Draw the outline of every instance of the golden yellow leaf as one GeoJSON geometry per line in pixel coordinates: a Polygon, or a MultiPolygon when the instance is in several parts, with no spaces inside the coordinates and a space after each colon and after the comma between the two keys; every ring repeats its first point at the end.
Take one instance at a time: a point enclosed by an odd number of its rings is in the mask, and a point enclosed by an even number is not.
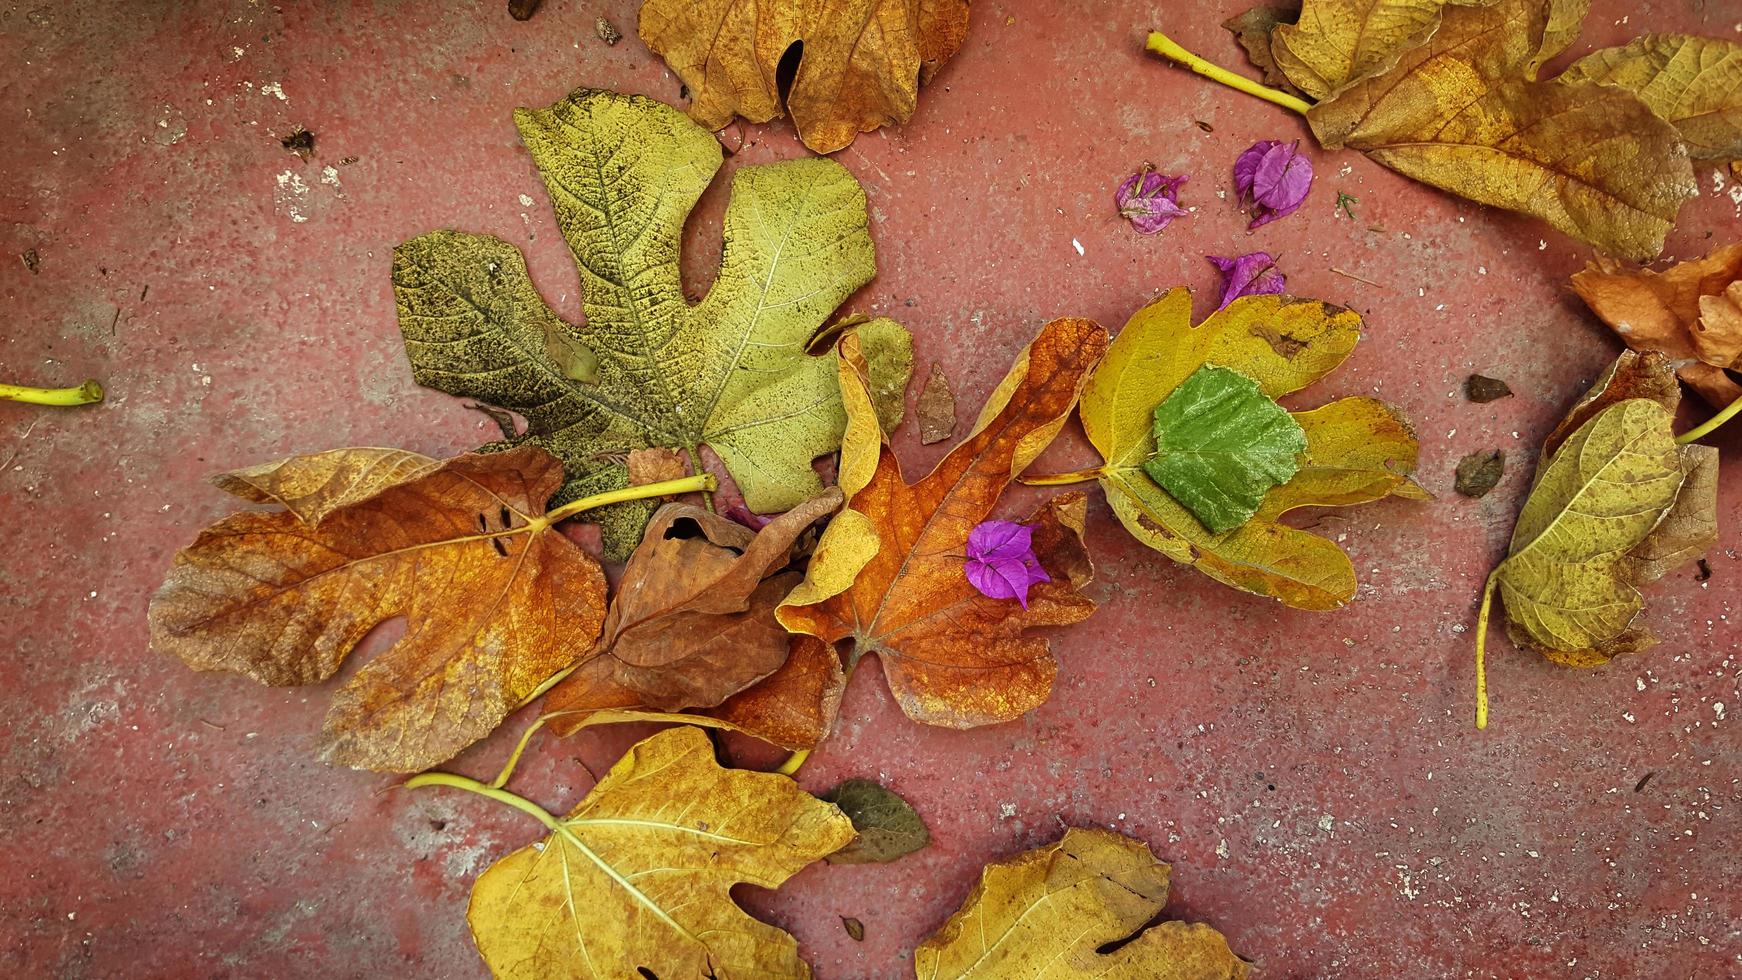
{"type": "Polygon", "coordinates": [[[1242,980],[1250,974],[1250,965],[1232,953],[1224,936],[1205,924],[1170,921],[1149,925],[1166,904],[1171,868],[1158,860],[1142,842],[1105,830],[1071,828],[1055,843],[985,867],[979,884],[956,913],[915,952],[918,980],[1068,980],[1242,980]],[[1111,952],[1101,953],[1099,947],[1130,939],[1111,952]]]}
{"type": "Polygon", "coordinates": [[[1637,94],[1654,112],[1677,128],[1695,160],[1726,160],[1742,157],[1742,44],[1729,40],[1672,34],[1646,34],[1621,47],[1602,49],[1582,57],[1557,78],[1562,82],[1589,81],[1623,87],[1637,94]]]}
{"type": "Polygon", "coordinates": [[[1051,578],[1030,590],[1026,606],[978,593],[964,574],[967,540],[973,528],[990,517],[1005,486],[1047,446],[1069,417],[1084,382],[1106,348],[1106,332],[1092,321],[1068,318],[1051,321],[1022,353],[987,403],[971,433],[924,478],[909,486],[877,423],[868,380],[853,337],[843,340],[840,379],[848,419],[838,477],[848,505],[826,528],[804,580],[778,608],[779,620],[790,629],[831,643],[852,639],[851,663],[868,653],[876,653],[896,700],[909,716],[924,723],[962,728],[1011,720],[1045,702],[1058,668],[1045,639],[1024,634],[1032,627],[1068,625],[1086,618],[1096,605],[1080,591],[1093,574],[1081,537],[1086,506],[1080,494],[1063,494],[1034,514],[1034,553],[1051,578]]]}
{"type": "Polygon", "coordinates": [[[255,501],[263,494],[321,518],[306,524],[295,510],[236,513],[205,530],[179,554],[148,612],[152,646],[201,670],[230,670],[272,685],[310,684],[333,676],[351,649],[377,624],[404,616],[406,635],[353,674],[334,694],[321,739],[324,755],[344,765],[387,771],[416,771],[440,763],[496,727],[549,677],[574,662],[592,645],[604,617],[605,579],[598,565],[545,519],[545,503],[563,483],[562,464],[536,446],[427,464],[370,450],[320,454],[232,474],[219,484],[255,501]],[[408,467],[410,476],[358,499],[353,491],[395,466],[408,467]]]}
{"type": "Polygon", "coordinates": [[[1299,609],[1332,609],[1352,599],[1357,583],[1348,557],[1333,542],[1277,521],[1285,512],[1305,506],[1346,506],[1394,495],[1419,496],[1421,491],[1409,479],[1418,454],[1414,433],[1395,411],[1370,398],[1348,398],[1294,416],[1309,437],[1305,458],[1295,477],[1268,492],[1255,518],[1232,531],[1214,535],[1143,472],[1142,464],[1154,451],[1153,408],[1206,362],[1230,368],[1257,381],[1265,395],[1275,398],[1303,388],[1329,373],[1349,355],[1359,338],[1361,318],[1353,312],[1321,303],[1274,296],[1245,297],[1193,327],[1190,290],[1175,288],[1132,316],[1085,389],[1080,410],[1086,435],[1104,460],[1097,477],[1117,518],[1138,540],[1233,587],[1276,598],[1299,609]]]}
{"type": "Polygon", "coordinates": [[[316,525],[329,513],[363,500],[387,487],[405,481],[426,468],[439,465],[438,461],[414,452],[398,449],[359,447],[306,454],[221,474],[213,478],[213,484],[228,493],[258,503],[278,503],[307,525],[316,525]]]}
{"type": "Polygon", "coordinates": [[[512,980],[622,980],[721,977],[809,978],[810,972],[790,934],[752,918],[734,903],[729,892],[738,883],[773,889],[807,865],[849,843],[855,835],[850,820],[836,808],[809,795],[786,776],[720,768],[708,737],[697,728],[685,727],[662,731],[635,745],[541,843],[517,850],[493,864],[474,883],[468,918],[478,949],[496,977],[512,980]]]}
{"type": "Polygon", "coordinates": [[[1513,643],[1567,666],[1593,666],[1649,646],[1655,639],[1635,623],[1645,601],[1638,588],[1691,558],[1716,540],[1716,449],[1676,443],[1672,429],[1678,396],[1665,359],[1636,358],[1629,352],[1568,417],[1586,419],[1546,456],[1517,522],[1507,557],[1490,575],[1479,618],[1477,644],[1478,726],[1486,725],[1486,689],[1483,656],[1490,597],[1498,591],[1513,643]],[[1623,397],[1637,391],[1656,391],[1655,397],[1623,397]]]}
{"type": "Polygon", "coordinates": [[[914,110],[919,88],[963,43],[969,20],[969,0],[834,0],[828,3],[794,3],[775,0],[645,0],[638,30],[650,49],[661,56],[691,91],[690,115],[708,129],[720,130],[735,116],[762,123],[782,114],[782,64],[796,55],[797,61],[784,101],[803,142],[821,154],[847,147],[859,133],[907,120],[914,110]]]}
{"type": "Polygon", "coordinates": [[[1687,152],[1674,128],[1629,91],[1592,82],[1532,81],[1534,70],[1577,21],[1564,5],[1545,10],[1534,0],[1502,0],[1489,7],[1446,7],[1440,28],[1427,41],[1405,52],[1393,67],[1349,85],[1307,113],[1315,134],[1326,149],[1349,147],[1396,171],[1475,201],[1535,215],[1568,234],[1621,257],[1644,259],[1657,255],[1682,204],[1696,193],[1687,152]]]}
{"type": "Polygon", "coordinates": [[[1328,97],[1348,83],[1391,67],[1402,53],[1426,40],[1440,24],[1440,13],[1449,0],[1305,0],[1296,23],[1276,26],[1271,36],[1271,56],[1294,86],[1316,100],[1328,97]]]}
{"type": "Polygon", "coordinates": [[[1742,370],[1742,244],[1729,244],[1715,249],[1703,257],[1682,262],[1660,273],[1647,269],[1632,269],[1602,258],[1571,278],[1572,289],[1630,348],[1639,351],[1661,351],[1677,362],[1677,375],[1713,407],[1721,408],[1742,397],[1742,387],[1726,373],[1726,369],[1742,370]]]}

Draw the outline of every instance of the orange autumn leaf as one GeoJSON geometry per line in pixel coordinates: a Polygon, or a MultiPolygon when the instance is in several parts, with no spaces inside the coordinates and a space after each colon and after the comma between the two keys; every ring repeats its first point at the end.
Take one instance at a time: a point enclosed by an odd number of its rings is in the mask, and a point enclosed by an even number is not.
{"type": "Polygon", "coordinates": [[[1702,258],[1684,261],[1662,272],[1633,268],[1601,257],[1570,278],[1573,290],[1629,347],[1637,351],[1661,350],[1679,365],[1676,374],[1712,406],[1721,408],[1742,397],[1742,387],[1726,370],[1742,371],[1742,244],[1732,244],[1715,249],[1702,258]]]}
{"type": "Polygon", "coordinates": [[[722,129],[735,115],[760,124],[782,114],[782,78],[791,78],[783,100],[805,145],[821,154],[847,147],[859,133],[907,121],[915,109],[918,87],[929,80],[964,41],[969,21],[969,0],[841,0],[824,4],[802,4],[761,0],[645,0],[638,29],[647,46],[662,57],[692,93],[689,115],[708,130],[722,129]],[[795,69],[784,67],[797,57],[795,69]]]}
{"type": "Polygon", "coordinates": [[[779,608],[779,619],[790,629],[830,643],[851,640],[850,664],[870,652],[878,656],[892,691],[906,714],[923,723],[962,728],[1011,720],[1045,702],[1058,668],[1044,639],[1025,635],[1030,627],[1069,625],[1089,616],[1096,604],[1080,592],[1093,573],[1081,536],[1086,506],[1080,493],[1061,494],[1033,515],[1035,555],[1052,580],[1033,586],[1026,611],[1014,601],[989,598],[970,586],[963,569],[969,532],[992,515],[1003,489],[1049,444],[1069,416],[1092,369],[1108,349],[1107,333],[1091,320],[1066,318],[1052,321],[1018,358],[983,410],[970,436],[954,448],[927,477],[909,485],[878,424],[864,364],[851,337],[842,341],[840,377],[848,418],[839,477],[849,503],[825,531],[804,581],[779,608]]]}
{"type": "Polygon", "coordinates": [[[229,670],[271,685],[306,685],[330,678],[359,641],[381,623],[403,616],[406,635],[366,664],[334,692],[323,731],[322,752],[333,761],[358,768],[410,772],[436,765],[490,732],[543,682],[591,648],[605,614],[605,579],[598,565],[545,518],[545,503],[564,481],[560,461],[531,445],[493,454],[470,454],[440,463],[374,449],[338,450],[224,475],[218,485],[250,500],[278,500],[290,510],[235,513],[205,530],[179,554],[148,612],[152,646],[202,670],[229,670]],[[404,479],[375,486],[370,475],[399,468],[404,479]]]}

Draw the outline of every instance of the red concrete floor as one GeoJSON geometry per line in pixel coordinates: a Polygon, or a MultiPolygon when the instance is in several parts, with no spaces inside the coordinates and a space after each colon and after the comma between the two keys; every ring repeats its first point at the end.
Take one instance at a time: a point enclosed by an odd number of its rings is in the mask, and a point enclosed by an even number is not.
{"type": "MultiPolygon", "coordinates": [[[[818,791],[849,775],[882,778],[914,802],[936,834],[933,848],[890,866],[815,867],[749,905],[796,936],[821,978],[911,976],[910,950],[959,905],[983,863],[1055,839],[1063,824],[1106,826],[1145,839],[1176,868],[1172,915],[1211,922],[1270,977],[1714,977],[1742,975],[1742,748],[1724,711],[1742,712],[1740,479],[1726,479],[1710,582],[1685,568],[1652,590],[1646,618],[1662,645],[1592,672],[1559,670],[1495,638],[1493,727],[1471,729],[1473,599],[1510,532],[1537,442],[1617,347],[1561,285],[1588,250],[1543,227],[1418,187],[1352,153],[1312,153],[1319,181],[1302,212],[1249,234],[1228,192],[1233,157],[1255,139],[1306,137],[1297,119],[1142,56],[1142,31],[1156,25],[1228,65],[1244,61],[1217,24],[1243,3],[1097,3],[976,3],[969,42],[924,95],[912,126],[864,136],[836,158],[866,183],[882,272],[850,307],[900,318],[953,380],[965,419],[1044,319],[1074,313],[1114,326],[1165,286],[1213,284],[1203,253],[1272,249],[1297,293],[1351,305],[1367,316],[1367,338],[1344,368],[1292,404],[1375,393],[1416,420],[1432,503],[1393,501],[1314,518],[1355,557],[1360,599],[1336,614],[1301,613],[1230,591],[1133,543],[1095,495],[1088,537],[1099,564],[1097,616],[1054,640],[1063,668],[1053,700],[1021,722],[959,734],[907,723],[874,670],[855,678],[839,730],[801,774],[818,791]],[[1112,186],[1143,162],[1193,176],[1183,195],[1196,212],[1154,239],[1137,236],[1112,213],[1112,186]],[[1494,446],[1512,454],[1504,484],[1480,502],[1450,492],[1457,457],[1494,446]],[[1504,377],[1518,397],[1476,406],[1458,388],[1474,369],[1504,377]],[[1359,198],[1355,222],[1333,214],[1338,190],[1359,198]],[[837,915],[864,920],[864,942],[848,939],[837,915]]],[[[438,226],[499,234],[525,247],[535,279],[564,315],[579,318],[577,279],[508,114],[586,84],[677,99],[679,85],[633,35],[634,4],[550,1],[530,23],[513,22],[498,3],[32,2],[0,7],[0,378],[38,383],[107,382],[110,401],[79,412],[0,404],[4,719],[0,748],[0,968],[29,978],[481,976],[463,920],[471,877],[539,831],[519,814],[471,796],[393,791],[396,779],[327,768],[312,756],[325,694],[195,673],[146,649],[145,606],[175,550],[232,507],[207,474],[299,451],[362,443],[451,455],[487,437],[483,417],[412,383],[399,343],[388,277],[393,244],[438,226]],[[278,145],[298,123],[316,132],[316,156],[305,163],[278,145]],[[593,36],[601,13],[631,34],[613,48],[593,36]]],[[[1742,31],[1736,0],[1597,1],[1578,50],[1649,30],[1742,31]]],[[[517,784],[547,806],[567,808],[636,733],[591,731],[567,743],[541,742],[517,784]]],[[[1685,258],[1742,233],[1742,189],[1706,166],[1667,253],[1685,258]]],[[[717,259],[721,192],[690,227],[686,269],[701,288],[717,259]]],[[[778,122],[727,166],[803,153],[778,122]]],[[[911,473],[939,457],[910,427],[895,440],[911,473]]],[[[490,772],[514,734],[506,730],[455,765],[490,772]]],[[[1046,462],[1083,465],[1090,457],[1073,430],[1046,462]]],[[[1741,424],[1719,437],[1727,467],[1742,467],[1741,424]]]]}

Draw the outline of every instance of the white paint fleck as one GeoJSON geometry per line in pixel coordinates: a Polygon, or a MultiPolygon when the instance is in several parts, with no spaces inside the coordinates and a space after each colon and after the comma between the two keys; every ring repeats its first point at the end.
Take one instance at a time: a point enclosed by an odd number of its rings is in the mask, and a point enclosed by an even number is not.
{"type": "Polygon", "coordinates": [[[534,200],[531,196],[524,193],[518,194],[518,200],[521,206],[525,207],[529,207],[534,204],[534,200]]]}
{"type": "Polygon", "coordinates": [[[287,95],[284,92],[280,83],[276,81],[261,84],[260,91],[263,94],[271,95],[282,101],[288,101],[287,95]]]}
{"type": "Polygon", "coordinates": [[[1221,859],[1227,859],[1230,855],[1230,850],[1226,839],[1221,839],[1218,843],[1215,852],[1216,856],[1221,859]]]}
{"type": "Polygon", "coordinates": [[[1085,254],[1085,250],[1083,245],[1077,239],[1073,238],[1072,240],[1072,244],[1078,255],[1081,256],[1085,254]]]}

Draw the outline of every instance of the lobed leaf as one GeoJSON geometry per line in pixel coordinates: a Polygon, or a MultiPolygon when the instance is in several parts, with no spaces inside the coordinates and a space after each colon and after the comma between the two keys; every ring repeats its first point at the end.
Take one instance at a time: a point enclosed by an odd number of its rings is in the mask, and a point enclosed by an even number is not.
{"type": "Polygon", "coordinates": [[[1726,40],[1674,34],[1646,34],[1621,47],[1597,50],[1575,62],[1557,78],[1563,83],[1594,82],[1621,87],[1633,92],[1660,117],[1674,125],[1695,160],[1725,160],[1742,158],[1742,44],[1726,40]]]}
{"type": "Polygon", "coordinates": [[[853,825],[839,810],[808,795],[786,776],[720,768],[708,737],[695,727],[663,730],[634,746],[541,843],[518,850],[492,864],[474,883],[468,918],[476,944],[495,976],[502,978],[606,980],[641,977],[810,977],[792,935],[750,917],[731,899],[730,890],[739,883],[774,889],[795,873],[853,840],[853,825]]]}

